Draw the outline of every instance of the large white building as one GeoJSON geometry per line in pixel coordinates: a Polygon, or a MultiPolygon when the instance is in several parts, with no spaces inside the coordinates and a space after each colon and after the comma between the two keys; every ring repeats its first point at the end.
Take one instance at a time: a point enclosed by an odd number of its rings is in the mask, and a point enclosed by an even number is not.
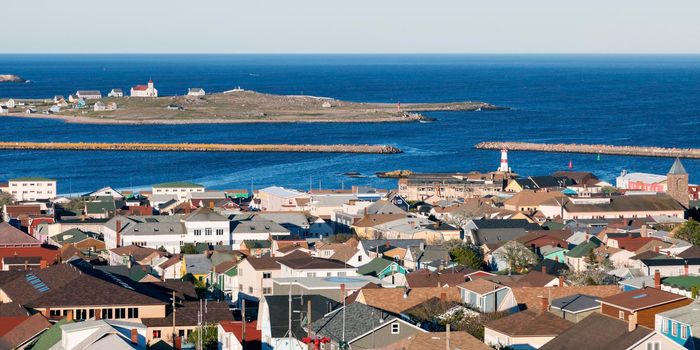
{"type": "Polygon", "coordinates": [[[158,97],[158,91],[159,90],[155,89],[153,81],[149,80],[147,85],[138,85],[131,87],[130,96],[133,97],[158,97]]]}
{"type": "Polygon", "coordinates": [[[30,201],[46,199],[52,199],[56,197],[56,187],[57,183],[56,180],[40,177],[25,177],[8,180],[8,187],[7,191],[12,194],[16,201],[30,201]]]}
{"type": "Polygon", "coordinates": [[[189,182],[171,182],[158,184],[152,186],[152,195],[176,195],[179,201],[184,201],[187,197],[189,193],[194,192],[204,192],[206,188],[202,185],[189,182]]]}

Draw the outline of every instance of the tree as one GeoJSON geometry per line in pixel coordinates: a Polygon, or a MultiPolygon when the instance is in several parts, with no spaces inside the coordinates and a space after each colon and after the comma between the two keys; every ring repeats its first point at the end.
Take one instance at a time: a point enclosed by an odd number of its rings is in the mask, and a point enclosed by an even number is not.
{"type": "MultiPolygon", "coordinates": [[[[218,334],[217,327],[213,325],[203,325],[201,329],[202,341],[202,349],[210,350],[217,349],[218,343],[218,334]]],[[[200,337],[200,329],[196,329],[191,332],[187,338],[187,342],[193,344],[198,344],[200,337]]]]}
{"type": "Polygon", "coordinates": [[[326,238],[327,243],[344,243],[350,239],[350,238],[355,237],[355,236],[351,234],[346,234],[341,233],[333,235],[332,235],[326,238]]]}
{"type": "Polygon", "coordinates": [[[511,271],[521,272],[525,270],[528,265],[536,265],[539,259],[535,253],[521,243],[514,241],[509,241],[495,251],[494,255],[499,258],[505,260],[509,265],[511,271]]]}
{"type": "MultiPolygon", "coordinates": [[[[14,203],[14,196],[10,193],[4,192],[0,192],[0,208],[4,208],[5,205],[9,205],[13,203],[14,203]]],[[[2,216],[0,216],[0,221],[3,221],[2,216]]]]}
{"type": "Polygon", "coordinates": [[[569,271],[566,275],[566,279],[569,285],[574,286],[606,285],[617,284],[616,277],[607,273],[603,270],[598,268],[589,268],[589,269],[578,271],[569,271]]]}
{"type": "Polygon", "coordinates": [[[481,270],[483,268],[484,264],[483,256],[480,249],[473,245],[469,245],[463,244],[452,248],[449,252],[452,260],[460,264],[477,270],[481,270]]]}
{"type": "Polygon", "coordinates": [[[181,245],[180,253],[183,254],[198,254],[194,245],[190,243],[187,243],[182,246],[181,245]]]}
{"type": "Polygon", "coordinates": [[[70,201],[64,204],[62,208],[73,211],[81,211],[83,210],[85,205],[85,201],[80,197],[76,198],[71,198],[70,201]]]}
{"type": "Polygon", "coordinates": [[[680,239],[687,241],[694,245],[700,245],[700,223],[692,219],[687,221],[676,230],[674,237],[680,239]]]}

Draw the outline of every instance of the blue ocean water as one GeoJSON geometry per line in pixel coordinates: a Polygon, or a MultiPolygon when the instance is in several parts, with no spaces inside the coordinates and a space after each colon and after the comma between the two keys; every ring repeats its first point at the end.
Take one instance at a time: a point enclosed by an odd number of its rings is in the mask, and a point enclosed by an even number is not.
{"type": "MultiPolygon", "coordinates": [[[[0,151],[0,179],[29,175],[57,177],[60,192],[82,192],[106,185],[122,188],[140,188],[155,183],[174,180],[192,180],[214,188],[258,188],[272,184],[306,189],[310,186],[326,188],[359,185],[395,187],[396,181],[372,177],[353,179],[340,175],[350,170],[370,175],[377,171],[404,169],[426,172],[487,171],[497,168],[500,155],[498,151],[478,151],[472,145],[485,140],[508,140],[542,142],[597,143],[675,147],[700,147],[700,56],[494,55],[0,55],[0,74],[17,74],[33,82],[28,84],[0,84],[0,98],[36,98],[70,94],[79,89],[98,89],[106,94],[112,87],[125,89],[152,78],[162,95],[184,94],[189,87],[201,87],[209,92],[222,91],[237,87],[269,93],[326,96],[355,101],[418,102],[477,100],[512,108],[505,111],[429,113],[438,120],[433,123],[365,124],[333,124],[153,125],[146,126],[65,124],[59,121],[13,118],[0,118],[0,140],[65,141],[217,142],[226,143],[343,143],[388,144],[400,147],[405,153],[393,155],[368,155],[277,153],[214,153],[23,151],[0,151]]],[[[511,167],[522,175],[541,175],[564,169],[571,159],[575,169],[591,171],[610,181],[624,169],[642,172],[665,173],[672,163],[672,159],[635,157],[581,155],[525,152],[509,153],[511,167]]],[[[683,160],[693,182],[700,182],[700,160],[683,160]]]]}

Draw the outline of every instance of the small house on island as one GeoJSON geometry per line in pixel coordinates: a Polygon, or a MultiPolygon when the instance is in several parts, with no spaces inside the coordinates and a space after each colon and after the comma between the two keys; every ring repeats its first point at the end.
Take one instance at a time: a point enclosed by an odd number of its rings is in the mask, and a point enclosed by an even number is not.
{"type": "Polygon", "coordinates": [[[124,96],[123,91],[122,89],[115,89],[117,88],[113,89],[108,93],[108,97],[122,97],[124,96]]]}
{"type": "Polygon", "coordinates": [[[86,100],[95,99],[101,99],[102,97],[101,92],[96,90],[80,90],[76,92],[76,96],[79,98],[86,100]]]}
{"type": "Polygon", "coordinates": [[[205,96],[205,92],[204,89],[200,88],[189,88],[187,95],[188,96],[197,96],[195,97],[201,96],[205,96]]]}

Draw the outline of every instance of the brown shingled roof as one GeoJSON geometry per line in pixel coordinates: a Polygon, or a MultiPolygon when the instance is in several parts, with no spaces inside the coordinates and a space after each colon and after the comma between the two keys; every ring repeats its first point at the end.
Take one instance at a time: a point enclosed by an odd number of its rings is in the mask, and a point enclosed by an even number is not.
{"type": "Polygon", "coordinates": [[[361,289],[355,301],[380,309],[396,313],[401,313],[419,304],[421,304],[432,298],[440,298],[444,296],[446,301],[460,301],[460,294],[458,289],[454,287],[442,288],[433,287],[429,288],[409,288],[411,289],[396,288],[361,289]]]}
{"type": "Polygon", "coordinates": [[[614,295],[601,299],[601,303],[602,303],[614,306],[618,308],[634,311],[682,300],[688,300],[689,304],[691,300],[680,295],[654,288],[647,287],[642,289],[625,292],[614,295]]]}
{"type": "Polygon", "coordinates": [[[620,287],[616,285],[606,285],[602,286],[578,286],[556,287],[512,287],[515,298],[521,309],[540,311],[542,310],[542,298],[548,298],[550,301],[567,296],[578,294],[584,294],[599,297],[606,297],[620,293],[620,287]]]}
{"type": "Polygon", "coordinates": [[[506,335],[514,337],[541,336],[557,336],[572,326],[573,323],[560,317],[548,312],[544,312],[522,311],[490,322],[485,325],[486,328],[491,329],[506,335]]]}
{"type": "Polygon", "coordinates": [[[407,214],[368,214],[353,224],[353,226],[360,227],[373,227],[382,224],[400,219],[407,217],[407,214]]]}

